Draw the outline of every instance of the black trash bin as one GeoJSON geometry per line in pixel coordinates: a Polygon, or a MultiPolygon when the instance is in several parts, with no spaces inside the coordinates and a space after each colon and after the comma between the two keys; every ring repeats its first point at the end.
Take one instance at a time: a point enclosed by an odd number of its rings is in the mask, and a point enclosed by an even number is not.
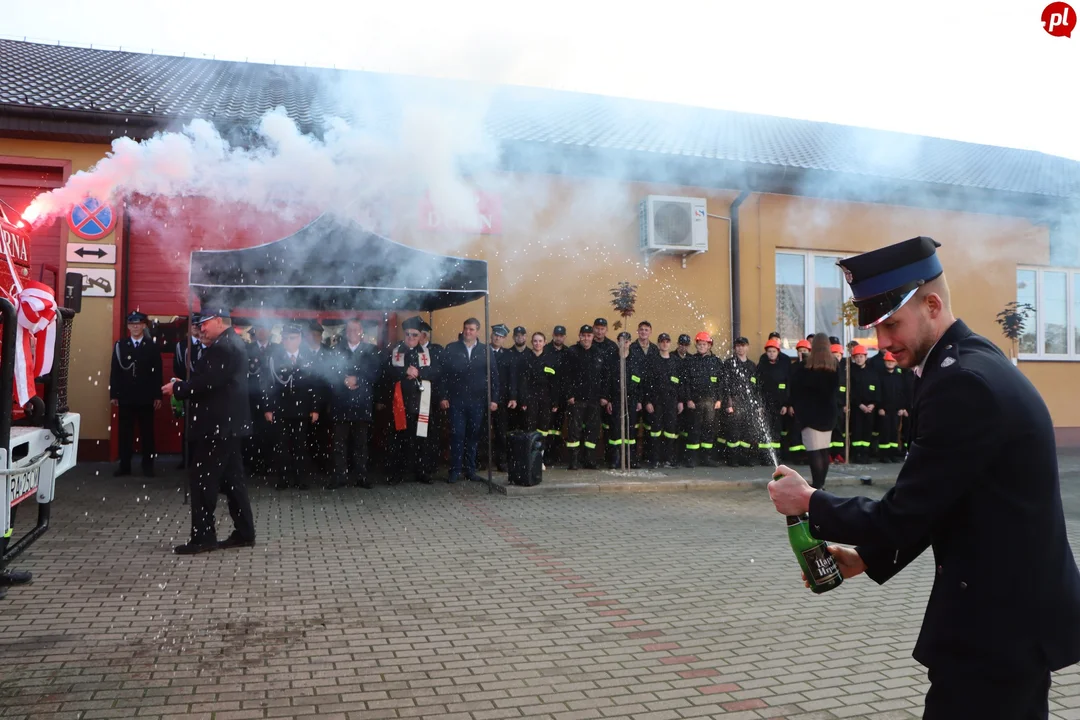
{"type": "Polygon", "coordinates": [[[529,432],[517,432],[509,434],[508,480],[510,484],[522,486],[534,486],[542,482],[544,442],[545,436],[536,430],[529,432]]]}

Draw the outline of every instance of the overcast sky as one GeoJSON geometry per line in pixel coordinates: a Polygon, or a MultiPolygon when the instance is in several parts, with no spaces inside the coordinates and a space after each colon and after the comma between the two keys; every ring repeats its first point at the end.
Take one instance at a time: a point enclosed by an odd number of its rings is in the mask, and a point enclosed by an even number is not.
{"type": "Polygon", "coordinates": [[[1080,160],[1076,87],[1080,56],[1080,37],[1051,37],[1041,25],[1046,0],[911,0],[889,3],[694,0],[567,1],[447,0],[329,0],[294,3],[241,0],[99,0],[94,3],[72,0],[0,0],[0,35],[54,42],[244,60],[343,67],[541,86],[826,121],[1038,150],[1080,160]]]}

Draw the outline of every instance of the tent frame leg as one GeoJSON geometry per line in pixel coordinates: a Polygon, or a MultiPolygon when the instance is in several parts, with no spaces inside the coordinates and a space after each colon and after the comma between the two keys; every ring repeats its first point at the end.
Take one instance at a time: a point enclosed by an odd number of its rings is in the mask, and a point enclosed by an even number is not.
{"type": "MultiPolygon", "coordinates": [[[[487,451],[488,456],[487,463],[487,484],[489,495],[495,491],[492,472],[493,462],[493,419],[490,407],[492,402],[491,371],[491,360],[492,356],[490,344],[486,353],[487,383],[487,405],[485,414],[487,418],[487,432],[488,436],[487,451]]],[[[484,298],[485,332],[490,334],[490,295],[485,291],[484,298]]]]}

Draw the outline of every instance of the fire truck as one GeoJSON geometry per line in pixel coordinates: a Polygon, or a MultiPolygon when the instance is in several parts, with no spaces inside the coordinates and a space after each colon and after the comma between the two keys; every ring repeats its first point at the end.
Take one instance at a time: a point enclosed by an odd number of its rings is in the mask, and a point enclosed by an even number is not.
{"type": "Polygon", "coordinates": [[[0,477],[3,489],[3,503],[0,512],[0,572],[5,571],[9,563],[45,534],[49,527],[51,504],[55,495],[56,479],[75,466],[81,417],[69,410],[67,396],[72,324],[81,296],[71,303],[76,309],[58,306],[67,303],[62,295],[54,304],[59,284],[58,269],[53,268],[54,280],[52,288],[31,276],[29,233],[0,206],[0,477]],[[37,499],[37,522],[17,539],[14,535],[16,512],[22,505],[29,508],[31,499],[37,499]],[[35,361],[51,343],[51,366],[37,377],[35,361]],[[18,402],[29,396],[29,402],[18,402]]]}

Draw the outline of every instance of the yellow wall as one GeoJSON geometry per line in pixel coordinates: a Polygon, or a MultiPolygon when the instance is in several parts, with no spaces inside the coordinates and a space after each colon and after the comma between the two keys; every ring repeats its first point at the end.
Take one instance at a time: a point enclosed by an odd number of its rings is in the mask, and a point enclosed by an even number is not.
{"type": "MultiPolygon", "coordinates": [[[[497,236],[425,232],[406,219],[390,233],[396,241],[439,252],[488,260],[491,291],[491,322],[550,332],[556,323],[568,327],[568,341],[576,342],[577,327],[603,315],[613,324],[619,320],[612,309],[610,289],[623,279],[638,285],[637,311],[629,323],[631,332],[642,318],[652,322],[654,339],[661,332],[694,334],[703,329],[717,334],[718,348],[725,352],[730,341],[728,221],[709,218],[709,253],[689,258],[685,270],[676,257],[655,257],[646,268],[638,251],[638,203],[648,194],[706,197],[709,214],[727,216],[737,192],[547,175],[497,175],[493,183],[502,203],[502,230],[497,236]]],[[[775,324],[775,251],[780,248],[855,253],[918,235],[930,235],[944,245],[939,251],[950,278],[955,312],[978,332],[1006,347],[994,317],[1015,295],[1015,265],[1048,263],[1049,231],[1022,219],[881,205],[754,194],[741,207],[742,333],[750,339],[754,358],[775,324]]],[[[73,408],[84,415],[84,438],[107,439],[109,419],[107,392],[113,299],[86,298],[75,326],[71,395],[73,408]]],[[[1080,427],[1080,406],[1070,401],[1080,390],[1076,363],[1020,363],[1045,397],[1058,427],[1080,427]]],[[[0,155],[71,159],[73,172],[91,167],[108,150],[107,146],[8,140],[0,139],[0,155]]],[[[482,301],[435,314],[435,340],[444,343],[454,340],[463,320],[471,315],[483,319],[482,301]]],[[[402,203],[401,218],[416,217],[412,199],[402,203]]]]}
{"type": "MultiPolygon", "coordinates": [[[[69,404],[72,410],[81,414],[81,439],[109,439],[110,408],[108,398],[109,362],[113,339],[113,311],[115,298],[83,298],[81,312],[75,317],[72,340],[72,359],[69,374],[69,404]]],[[[71,173],[89,169],[102,158],[109,149],[108,145],[31,141],[0,138],[0,155],[26,157],[71,160],[71,173]]],[[[116,232],[97,242],[108,244],[115,242],[116,232]]],[[[79,238],[68,230],[67,242],[82,242],[79,238]]],[[[68,270],[76,271],[79,266],[70,263],[68,270]]],[[[86,265],[99,268],[110,267],[102,265],[86,265]]],[[[61,260],[65,250],[61,247],[61,260]]]]}

